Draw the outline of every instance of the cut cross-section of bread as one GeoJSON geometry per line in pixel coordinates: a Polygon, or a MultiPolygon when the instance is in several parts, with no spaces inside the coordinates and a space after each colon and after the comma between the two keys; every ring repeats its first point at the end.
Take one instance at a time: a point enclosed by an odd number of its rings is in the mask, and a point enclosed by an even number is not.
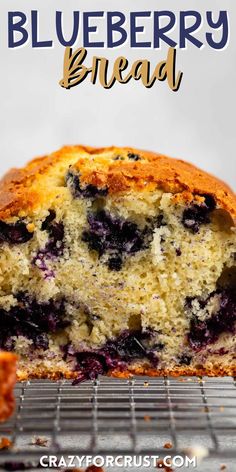
{"type": "Polygon", "coordinates": [[[175,375],[227,375],[236,374],[236,196],[226,184],[188,163],[161,155],[129,148],[110,148],[98,149],[81,146],[66,147],[51,155],[33,160],[24,169],[13,169],[1,180],[0,188],[0,348],[20,354],[19,378],[38,377],[58,378],[62,376],[80,381],[95,378],[100,374],[123,376],[135,374],[156,375],[170,374],[175,375]]]}
{"type": "Polygon", "coordinates": [[[16,366],[17,356],[11,353],[5,352],[0,351],[0,422],[5,421],[13,412],[15,404],[14,396],[13,392],[16,380],[16,366]]]}

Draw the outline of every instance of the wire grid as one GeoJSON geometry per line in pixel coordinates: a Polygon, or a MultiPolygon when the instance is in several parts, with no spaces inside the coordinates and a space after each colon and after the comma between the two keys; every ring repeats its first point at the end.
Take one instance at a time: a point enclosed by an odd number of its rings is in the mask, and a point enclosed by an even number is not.
{"type": "Polygon", "coordinates": [[[14,448],[10,451],[1,451],[1,459],[25,457],[38,457],[45,453],[57,455],[64,454],[98,454],[106,455],[145,454],[154,455],[163,453],[165,442],[171,442],[172,448],[171,453],[179,453],[194,444],[207,446],[211,457],[236,457],[236,381],[232,378],[169,378],[165,377],[156,379],[136,378],[130,380],[103,378],[73,387],[69,381],[52,382],[48,381],[34,381],[18,383],[15,392],[17,405],[15,415],[6,423],[0,425],[0,434],[9,437],[13,442],[14,448]],[[32,446],[32,437],[48,438],[46,448],[32,446]]]}

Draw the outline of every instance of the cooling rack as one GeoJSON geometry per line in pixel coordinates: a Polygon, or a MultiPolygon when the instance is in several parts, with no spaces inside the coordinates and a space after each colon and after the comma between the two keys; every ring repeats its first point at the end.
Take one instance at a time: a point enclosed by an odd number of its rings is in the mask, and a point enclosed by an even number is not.
{"type": "Polygon", "coordinates": [[[68,381],[53,382],[49,381],[34,381],[18,383],[15,390],[17,405],[15,415],[6,423],[0,425],[0,436],[8,437],[13,443],[12,451],[1,451],[0,461],[25,459],[25,457],[37,459],[44,454],[52,455],[87,454],[113,455],[137,454],[160,455],[165,449],[166,443],[171,443],[172,447],[171,454],[179,453],[194,444],[203,445],[209,449],[209,457],[236,458],[236,381],[232,378],[159,378],[155,379],[137,378],[129,380],[104,378],[74,386],[68,381]],[[45,448],[34,445],[37,437],[47,437],[45,448]]]}

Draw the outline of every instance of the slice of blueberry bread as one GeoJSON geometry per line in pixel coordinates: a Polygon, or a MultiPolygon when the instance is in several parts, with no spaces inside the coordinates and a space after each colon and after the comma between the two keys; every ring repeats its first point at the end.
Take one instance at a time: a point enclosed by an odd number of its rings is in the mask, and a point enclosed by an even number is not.
{"type": "Polygon", "coordinates": [[[16,366],[17,356],[11,353],[5,352],[0,352],[0,422],[5,421],[13,412],[15,404],[14,396],[13,391],[16,380],[16,366]]]}
{"type": "Polygon", "coordinates": [[[191,375],[198,374],[219,375],[236,374],[236,196],[223,182],[185,162],[160,155],[128,148],[110,148],[98,149],[81,146],[67,147],[49,156],[33,160],[24,169],[12,169],[0,182],[0,348],[20,354],[19,378],[44,377],[56,378],[63,376],[79,381],[96,378],[100,374],[123,376],[134,374],[157,375],[191,375]]]}

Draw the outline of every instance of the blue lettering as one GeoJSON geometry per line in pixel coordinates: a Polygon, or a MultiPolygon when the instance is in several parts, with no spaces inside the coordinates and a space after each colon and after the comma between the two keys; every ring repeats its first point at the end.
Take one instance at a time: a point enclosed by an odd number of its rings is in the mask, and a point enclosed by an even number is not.
{"type": "Polygon", "coordinates": [[[127,39],[127,33],[125,29],[121,27],[125,22],[126,18],[124,14],[120,12],[116,11],[117,12],[108,12],[107,15],[107,46],[108,48],[112,48],[117,47],[125,43],[127,39]],[[119,39],[115,41],[113,38],[113,32],[118,32],[120,35],[120,39],[119,39]],[[116,17],[120,18],[117,21],[113,23],[113,18],[115,18],[116,17]]]}
{"type": "Polygon", "coordinates": [[[154,48],[158,48],[158,50],[161,46],[160,41],[162,41],[171,47],[175,47],[177,44],[175,41],[168,37],[165,33],[169,32],[174,28],[176,20],[175,15],[173,12],[169,11],[164,11],[160,12],[154,12],[154,48]],[[169,18],[169,22],[165,26],[161,27],[160,24],[160,19],[163,17],[167,17],[169,18]]]}
{"type": "Polygon", "coordinates": [[[186,41],[190,42],[197,47],[200,48],[203,46],[203,43],[197,39],[193,36],[192,37],[192,33],[196,32],[201,26],[202,24],[202,18],[200,13],[196,11],[188,11],[184,12],[180,12],[180,48],[186,48],[186,41]],[[186,25],[186,18],[189,18],[187,17],[191,17],[195,18],[195,21],[193,25],[188,27],[186,25]]]}
{"type": "Polygon", "coordinates": [[[31,12],[32,30],[32,47],[35,48],[51,48],[53,44],[54,43],[50,40],[46,41],[39,41],[38,36],[38,28],[39,20],[38,11],[34,10],[31,12]]]}
{"type": "Polygon", "coordinates": [[[216,43],[213,39],[213,34],[211,33],[206,33],[206,37],[208,45],[214,49],[218,50],[222,49],[227,45],[229,37],[229,27],[228,16],[227,11],[220,11],[219,16],[218,22],[214,22],[212,18],[213,14],[210,10],[207,13],[207,19],[208,23],[211,28],[218,29],[222,28],[222,37],[220,41],[216,43]]]}
{"type": "Polygon", "coordinates": [[[23,27],[26,23],[27,22],[27,18],[25,14],[19,11],[15,11],[17,12],[9,12],[8,15],[8,47],[11,48],[15,48],[19,47],[23,45],[27,42],[29,36],[27,30],[23,27]],[[16,41],[14,32],[18,32],[21,34],[21,38],[17,40],[16,41]],[[19,21],[15,22],[14,23],[15,18],[19,18],[19,21]]]}
{"type": "Polygon", "coordinates": [[[74,11],[73,14],[73,30],[71,38],[68,40],[65,39],[62,29],[63,29],[62,24],[63,17],[63,13],[57,10],[56,15],[56,26],[57,36],[60,43],[62,45],[66,47],[71,47],[76,43],[78,36],[79,32],[80,12],[78,11],[74,11]]]}
{"type": "Polygon", "coordinates": [[[91,32],[92,33],[96,33],[97,31],[97,26],[90,26],[89,23],[89,19],[91,18],[98,17],[102,17],[104,16],[104,12],[100,11],[96,12],[85,12],[83,15],[83,20],[84,28],[83,32],[84,40],[84,46],[85,48],[92,47],[103,48],[104,46],[104,42],[91,42],[89,37],[91,32]]]}
{"type": "Polygon", "coordinates": [[[148,17],[152,16],[150,11],[145,11],[143,12],[131,12],[130,15],[130,25],[131,43],[131,47],[135,48],[138,47],[142,47],[146,48],[151,47],[151,43],[149,42],[138,42],[137,39],[137,33],[141,33],[145,32],[145,30],[144,26],[137,26],[136,23],[136,19],[139,18],[144,17],[148,17]]]}

